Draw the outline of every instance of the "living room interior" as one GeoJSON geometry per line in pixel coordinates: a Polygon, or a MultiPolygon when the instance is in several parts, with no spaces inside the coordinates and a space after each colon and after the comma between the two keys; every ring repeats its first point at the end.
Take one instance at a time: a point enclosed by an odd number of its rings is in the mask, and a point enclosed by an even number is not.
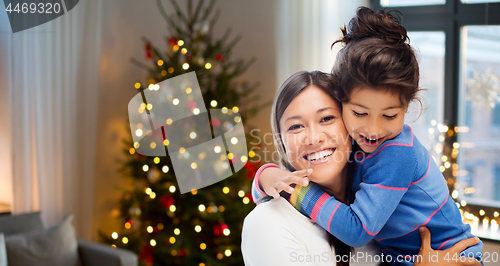
{"type": "MultiPolygon", "coordinates": [[[[411,42],[419,56],[421,83],[427,90],[422,96],[426,105],[421,115],[415,108],[408,122],[414,129],[415,135],[426,145],[440,168],[464,221],[484,243],[483,252],[491,257],[483,265],[497,265],[500,251],[500,141],[500,25],[500,1],[482,0],[320,0],[316,1],[260,0],[172,1],[96,0],[92,1],[73,1],[74,6],[63,15],[40,25],[13,33],[8,12],[0,12],[0,145],[5,150],[0,155],[0,234],[0,266],[17,265],[8,255],[21,257],[17,263],[37,263],[36,254],[28,256],[12,250],[27,250],[26,239],[37,239],[39,256],[53,253],[52,265],[244,265],[240,249],[242,221],[254,206],[251,195],[251,184],[257,170],[262,164],[275,162],[270,115],[272,101],[279,86],[290,75],[301,70],[330,72],[341,45],[330,46],[341,34],[340,27],[349,22],[359,5],[375,9],[397,9],[403,13],[411,42]],[[173,165],[169,157],[140,155],[140,149],[177,147],[175,142],[163,139],[158,144],[135,142],[133,138],[148,134],[146,125],[133,125],[128,107],[132,99],[165,80],[196,70],[206,107],[192,106],[190,110],[217,108],[235,116],[227,131],[239,124],[244,126],[248,149],[244,155],[234,158],[233,153],[217,154],[215,158],[231,162],[232,177],[184,193],[175,178],[173,165]],[[6,253],[2,254],[2,238],[8,239],[6,253]],[[211,82],[220,84],[210,89],[211,82]]],[[[151,113],[156,105],[143,104],[138,112],[151,113]]],[[[202,133],[191,135],[187,130],[184,137],[191,142],[202,133]]],[[[185,96],[197,95],[190,87],[185,96]]],[[[181,147],[179,151],[182,155],[188,150],[181,147]]],[[[200,160],[211,156],[199,155],[200,160]]]]}

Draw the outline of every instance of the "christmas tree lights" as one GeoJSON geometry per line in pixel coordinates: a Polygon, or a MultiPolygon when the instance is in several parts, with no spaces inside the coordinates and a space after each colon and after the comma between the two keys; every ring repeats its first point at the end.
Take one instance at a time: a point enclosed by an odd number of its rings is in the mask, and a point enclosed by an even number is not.
{"type": "MultiPolygon", "coordinates": [[[[124,150],[126,157],[120,172],[133,180],[135,185],[123,192],[116,211],[123,225],[111,232],[99,232],[103,241],[115,247],[121,247],[134,251],[139,255],[140,265],[243,265],[240,248],[242,223],[244,218],[252,208],[250,192],[252,179],[259,164],[250,159],[256,155],[251,146],[248,154],[236,156],[230,153],[224,154],[222,147],[216,146],[213,152],[234,162],[240,161],[246,163],[244,169],[223,181],[201,189],[181,194],[178,188],[170,157],[153,157],[143,156],[136,151],[142,144],[154,149],[175,146],[169,139],[165,138],[161,142],[154,140],[148,143],[127,141],[124,150]]],[[[174,14],[167,15],[161,1],[157,0],[159,12],[166,20],[170,36],[165,38],[166,48],[158,49],[147,39],[143,37],[146,63],[132,58],[132,62],[148,72],[147,82],[136,81],[131,87],[135,90],[142,91],[147,90],[156,91],[160,89],[159,82],[188,72],[195,71],[203,95],[204,103],[207,108],[221,106],[224,114],[240,113],[233,118],[236,123],[247,120],[269,103],[258,103],[259,98],[251,94],[258,85],[237,79],[253,63],[254,58],[247,61],[240,59],[232,60],[231,51],[242,36],[229,40],[229,28],[221,39],[215,39],[212,35],[214,25],[220,13],[212,14],[214,4],[213,0],[206,4],[204,0],[197,1],[196,7],[191,0],[187,0],[187,12],[183,12],[175,0],[170,1],[174,9],[174,14]]],[[[187,100],[172,97],[168,99],[173,105],[188,109],[196,116],[200,113],[200,109],[192,99],[193,88],[187,86],[184,91],[187,100]]],[[[207,158],[207,153],[189,154],[185,147],[177,147],[181,156],[194,156],[200,160],[207,158]]],[[[142,124],[136,124],[132,133],[139,137],[150,134],[142,124]]],[[[210,123],[211,127],[230,129],[231,124],[214,119],[210,123]]],[[[201,135],[193,128],[186,128],[185,138],[195,140],[201,135]]],[[[140,113],[149,112],[160,107],[150,104],[143,104],[136,110],[140,113]]],[[[228,145],[233,145],[242,140],[235,138],[228,139],[228,145]]],[[[169,118],[164,122],[170,126],[175,122],[169,118]]],[[[196,163],[191,163],[191,168],[196,169],[200,166],[196,163]]]]}

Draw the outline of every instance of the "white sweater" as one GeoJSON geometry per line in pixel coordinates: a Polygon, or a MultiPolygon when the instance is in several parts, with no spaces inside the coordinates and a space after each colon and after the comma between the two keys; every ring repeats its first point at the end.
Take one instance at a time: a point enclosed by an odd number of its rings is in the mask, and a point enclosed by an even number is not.
{"type": "MultiPolygon", "coordinates": [[[[336,265],[336,261],[342,258],[336,258],[333,250],[328,243],[328,233],[322,228],[307,217],[298,212],[294,207],[283,198],[279,198],[260,204],[253,209],[245,219],[242,232],[242,242],[241,246],[244,260],[246,266],[289,266],[336,265]]],[[[381,251],[373,244],[369,244],[364,247],[356,250],[350,258],[352,266],[361,265],[369,266],[372,265],[379,265],[376,261],[380,262],[381,257],[377,255],[381,251]],[[373,257],[367,259],[367,256],[373,257]]]]}

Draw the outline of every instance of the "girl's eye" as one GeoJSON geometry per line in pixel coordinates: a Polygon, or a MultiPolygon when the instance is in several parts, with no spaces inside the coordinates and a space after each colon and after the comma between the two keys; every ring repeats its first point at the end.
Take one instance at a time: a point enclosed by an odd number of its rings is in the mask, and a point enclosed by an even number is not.
{"type": "Polygon", "coordinates": [[[397,116],[397,114],[391,116],[385,115],[384,116],[384,117],[390,120],[395,119],[397,116]]]}
{"type": "Polygon", "coordinates": [[[322,117],[321,122],[327,122],[332,120],[336,118],[333,116],[327,116],[323,118],[322,117]]]}
{"type": "Polygon", "coordinates": [[[291,126],[288,128],[288,131],[296,130],[301,128],[302,126],[303,125],[296,124],[291,126]]]}
{"type": "Polygon", "coordinates": [[[353,114],[358,117],[362,117],[367,115],[367,113],[359,113],[355,111],[353,111],[353,114]]]}

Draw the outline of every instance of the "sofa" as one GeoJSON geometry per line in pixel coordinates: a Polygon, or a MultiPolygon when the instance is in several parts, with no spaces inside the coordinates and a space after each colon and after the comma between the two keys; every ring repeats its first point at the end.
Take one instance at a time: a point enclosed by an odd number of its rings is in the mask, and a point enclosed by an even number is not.
{"type": "MultiPolygon", "coordinates": [[[[118,248],[114,248],[108,245],[77,239],[71,222],[73,216],[71,215],[63,220],[60,224],[50,228],[44,228],[40,216],[39,212],[30,213],[17,215],[0,215],[0,237],[2,233],[6,241],[4,244],[7,254],[8,266],[15,265],[21,265],[26,263],[19,263],[19,259],[12,262],[13,259],[9,256],[17,252],[21,252],[24,250],[14,245],[23,245],[28,248],[32,248],[38,244],[40,249],[44,249],[43,239],[45,231],[49,231],[48,236],[53,237],[66,238],[62,244],[40,252],[40,256],[43,257],[54,250],[60,250],[73,243],[75,256],[73,265],[92,266],[138,266],[138,259],[136,254],[127,250],[118,248]],[[27,236],[38,238],[31,241],[26,239],[27,236]],[[12,247],[9,254],[9,242],[12,247]],[[62,231],[57,228],[62,228],[67,227],[62,231]]],[[[29,251],[26,257],[31,256],[36,252],[29,251]]],[[[14,254],[24,259],[23,253],[19,254],[14,254]]],[[[37,266],[44,264],[36,262],[37,266]]],[[[53,265],[53,262],[47,264],[53,265]]],[[[0,256],[2,253],[0,249],[0,256]]],[[[0,265],[2,259],[0,258],[0,265]]]]}

